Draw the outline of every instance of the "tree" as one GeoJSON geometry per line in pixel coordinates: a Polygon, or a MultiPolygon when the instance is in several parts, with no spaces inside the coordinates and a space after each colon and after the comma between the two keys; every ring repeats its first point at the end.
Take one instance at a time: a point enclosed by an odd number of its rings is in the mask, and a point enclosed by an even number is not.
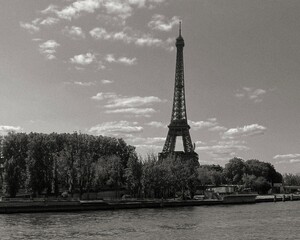
{"type": "Polygon", "coordinates": [[[222,184],[226,183],[223,172],[224,169],[219,165],[214,165],[214,164],[212,165],[201,165],[198,170],[199,178],[201,184],[204,185],[210,184],[213,185],[218,186],[222,184]]]}
{"type": "Polygon", "coordinates": [[[213,184],[211,182],[210,175],[210,171],[208,169],[201,166],[197,169],[198,173],[198,179],[201,185],[204,186],[209,184],[213,184]]]}
{"type": "Polygon", "coordinates": [[[288,186],[300,186],[300,174],[284,174],[283,179],[284,184],[288,186]]]}
{"type": "Polygon", "coordinates": [[[273,183],[278,183],[282,182],[282,178],[281,174],[276,171],[274,167],[274,166],[269,163],[259,161],[254,159],[255,160],[250,160],[246,161],[246,173],[258,177],[263,177],[273,185],[273,183]]]}
{"type": "Polygon", "coordinates": [[[158,178],[159,180],[160,171],[158,167],[157,168],[158,163],[157,158],[154,154],[148,154],[146,157],[143,162],[142,169],[142,181],[143,193],[144,197],[156,197],[157,195],[157,189],[161,186],[158,186],[159,183],[158,178]]]}
{"type": "Polygon", "coordinates": [[[136,197],[141,195],[142,185],[141,181],[142,177],[142,164],[140,160],[138,158],[136,154],[132,155],[131,155],[127,163],[127,167],[125,170],[125,178],[126,186],[129,191],[131,195],[136,196],[136,197]]]}
{"type": "Polygon", "coordinates": [[[254,190],[254,181],[258,178],[254,175],[252,175],[244,174],[243,176],[244,188],[252,188],[250,189],[254,190]]]}
{"type": "Polygon", "coordinates": [[[4,139],[2,135],[0,135],[0,187],[2,190],[3,184],[3,169],[4,165],[2,164],[4,164],[3,151],[3,143],[4,139]]]}
{"type": "Polygon", "coordinates": [[[20,189],[22,176],[22,170],[19,165],[17,159],[16,160],[13,156],[12,158],[4,162],[4,181],[3,192],[7,194],[12,198],[14,198],[16,195],[19,189],[20,189]]]}
{"type": "Polygon", "coordinates": [[[93,147],[91,139],[88,135],[82,134],[77,134],[75,135],[76,139],[76,146],[75,161],[74,166],[75,164],[76,173],[77,187],[79,188],[80,198],[81,198],[83,193],[85,192],[89,193],[93,183],[93,179],[95,174],[95,171],[93,161],[93,147]]]}
{"type": "Polygon", "coordinates": [[[266,194],[271,187],[270,183],[263,177],[258,177],[254,180],[253,185],[253,189],[255,190],[260,194],[266,194]]]}
{"type": "Polygon", "coordinates": [[[230,162],[226,164],[224,170],[224,175],[227,181],[232,184],[240,184],[244,183],[242,181],[243,176],[246,171],[246,166],[245,161],[239,158],[234,158],[228,161],[230,162]]]}
{"type": "Polygon", "coordinates": [[[46,134],[30,133],[29,138],[28,149],[26,161],[27,169],[27,176],[26,187],[28,192],[32,192],[35,195],[40,195],[45,190],[47,191],[47,195],[51,193],[52,183],[52,176],[53,160],[51,152],[51,149],[48,137],[46,134]]]}
{"type": "Polygon", "coordinates": [[[117,197],[118,197],[120,187],[122,184],[121,180],[122,166],[122,162],[120,158],[120,157],[114,155],[107,157],[107,161],[106,159],[107,164],[108,176],[107,185],[113,187],[111,188],[115,189],[117,197]]]}
{"type": "Polygon", "coordinates": [[[25,133],[17,133],[11,132],[3,138],[2,143],[2,155],[4,163],[3,168],[3,189],[4,193],[10,194],[10,197],[15,197],[19,189],[24,187],[26,178],[26,164],[25,160],[27,155],[27,148],[28,138],[25,133]]]}
{"type": "Polygon", "coordinates": [[[190,197],[193,198],[195,194],[196,190],[196,186],[198,181],[198,174],[197,167],[198,169],[200,165],[198,161],[199,160],[193,159],[195,158],[190,158],[183,162],[183,163],[187,169],[188,173],[188,189],[190,197]]]}

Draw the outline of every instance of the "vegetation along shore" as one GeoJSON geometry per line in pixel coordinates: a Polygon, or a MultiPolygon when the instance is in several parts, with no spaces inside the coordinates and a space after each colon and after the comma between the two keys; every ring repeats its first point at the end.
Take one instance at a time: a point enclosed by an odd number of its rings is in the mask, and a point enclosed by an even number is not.
{"type": "MultiPolygon", "coordinates": [[[[137,155],[134,147],[129,145],[122,139],[100,136],[94,136],[75,132],[71,134],[11,133],[1,138],[1,174],[0,182],[2,190],[0,209],[21,206],[60,210],[75,209],[105,209],[124,208],[199,205],[224,203],[226,195],[248,194],[252,193],[261,194],[268,194],[281,191],[279,186],[300,186],[300,176],[289,174],[282,175],[276,171],[272,164],[253,159],[245,161],[239,158],[230,159],[224,167],[217,165],[201,165],[193,160],[186,160],[168,158],[160,162],[154,154],[150,154],[144,158],[137,155]],[[223,186],[231,186],[235,190],[225,193],[217,192],[223,186]]],[[[286,196],[284,200],[298,200],[297,188],[293,188],[295,195],[279,195],[286,196]]],[[[266,198],[256,198],[258,202],[266,201],[283,200],[270,195],[266,198]]]]}

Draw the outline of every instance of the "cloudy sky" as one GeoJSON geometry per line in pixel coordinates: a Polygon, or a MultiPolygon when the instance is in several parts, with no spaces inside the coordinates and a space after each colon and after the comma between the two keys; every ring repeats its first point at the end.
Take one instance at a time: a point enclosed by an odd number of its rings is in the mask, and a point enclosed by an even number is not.
{"type": "Polygon", "coordinates": [[[183,35],[186,44],[184,51],[187,110],[193,140],[200,158],[200,164],[224,164],[235,155],[246,160],[254,158],[272,163],[281,172],[300,172],[300,106],[300,66],[300,1],[296,0],[100,0],[10,0],[0,2],[0,134],[13,130],[19,132],[68,132],[79,131],[83,133],[121,137],[136,147],[140,154],[161,151],[170,121],[174,83],[176,49],[174,43],[178,33],[178,20],[183,20],[183,35]]]}

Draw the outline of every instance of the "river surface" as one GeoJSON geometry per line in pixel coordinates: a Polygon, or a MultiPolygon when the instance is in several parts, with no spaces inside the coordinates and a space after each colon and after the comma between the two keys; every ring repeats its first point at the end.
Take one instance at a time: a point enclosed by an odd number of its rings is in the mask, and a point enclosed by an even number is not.
{"type": "Polygon", "coordinates": [[[228,240],[247,239],[256,240],[280,240],[289,239],[293,240],[300,239],[300,201],[288,202],[264,203],[245,205],[215,206],[206,206],[158,209],[141,209],[68,213],[45,213],[23,214],[0,215],[0,240],[31,239],[37,240],[40,239],[62,240],[67,239],[81,240],[103,239],[107,240],[114,239],[139,239],[143,240],[147,239],[151,240],[160,239],[186,239],[191,240],[195,239],[212,240],[217,240],[221,239],[228,240]]]}

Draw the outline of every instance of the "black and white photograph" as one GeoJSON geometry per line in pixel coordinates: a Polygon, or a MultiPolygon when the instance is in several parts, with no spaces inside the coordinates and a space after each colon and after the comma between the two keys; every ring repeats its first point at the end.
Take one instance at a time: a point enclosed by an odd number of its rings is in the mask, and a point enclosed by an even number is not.
{"type": "Polygon", "coordinates": [[[0,0],[0,240],[258,240],[297,240],[300,236],[300,0],[0,0]]]}

